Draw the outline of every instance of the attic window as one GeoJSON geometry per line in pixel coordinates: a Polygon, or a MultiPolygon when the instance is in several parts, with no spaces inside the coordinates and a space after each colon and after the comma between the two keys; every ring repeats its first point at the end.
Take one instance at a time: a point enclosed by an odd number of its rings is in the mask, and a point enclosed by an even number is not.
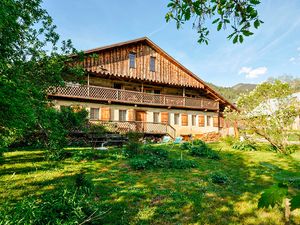
{"type": "Polygon", "coordinates": [[[136,53],[131,52],[130,54],[129,52],[129,67],[131,68],[135,68],[136,53]]]}
{"type": "Polygon", "coordinates": [[[150,59],[150,71],[155,72],[155,62],[156,58],[151,56],[150,59]]]}

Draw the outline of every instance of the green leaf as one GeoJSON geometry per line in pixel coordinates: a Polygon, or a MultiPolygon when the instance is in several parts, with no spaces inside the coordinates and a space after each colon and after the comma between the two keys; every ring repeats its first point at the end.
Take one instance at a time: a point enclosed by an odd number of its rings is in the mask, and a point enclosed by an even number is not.
{"type": "Polygon", "coordinates": [[[254,25],[255,28],[257,29],[260,25],[260,21],[259,20],[255,20],[254,25]]]}
{"type": "Polygon", "coordinates": [[[254,34],[248,30],[242,30],[243,35],[246,36],[250,36],[254,34]]]}
{"type": "Polygon", "coordinates": [[[236,35],[233,40],[233,44],[237,43],[239,35],[236,35]]]}
{"type": "Polygon", "coordinates": [[[291,210],[296,210],[294,209],[300,208],[300,193],[299,193],[291,199],[291,204],[290,207],[291,205],[291,210]]]}
{"type": "Polygon", "coordinates": [[[258,0],[250,0],[250,3],[256,5],[260,4],[260,1],[258,0]]]}
{"type": "Polygon", "coordinates": [[[213,24],[217,23],[220,19],[221,18],[219,18],[215,19],[212,23],[213,24]]]}
{"type": "Polygon", "coordinates": [[[220,31],[222,27],[222,23],[221,20],[218,24],[217,29],[217,31],[220,31]]]}
{"type": "Polygon", "coordinates": [[[277,185],[270,187],[272,188],[267,189],[262,193],[258,203],[258,208],[266,208],[270,206],[273,207],[276,205],[280,205],[287,194],[288,188],[286,185],[281,184],[277,184],[277,185]]]}
{"type": "Polygon", "coordinates": [[[239,35],[239,42],[242,43],[243,43],[243,42],[244,38],[243,40],[243,35],[239,35]]]}

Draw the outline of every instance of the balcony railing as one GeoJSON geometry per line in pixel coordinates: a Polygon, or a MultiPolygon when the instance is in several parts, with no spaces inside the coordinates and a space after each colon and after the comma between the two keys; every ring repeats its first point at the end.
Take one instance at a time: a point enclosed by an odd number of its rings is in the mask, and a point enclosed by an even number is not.
{"type": "Polygon", "coordinates": [[[175,138],[176,132],[175,128],[170,125],[161,123],[144,122],[140,121],[105,121],[100,120],[96,121],[93,121],[92,123],[103,126],[105,127],[107,131],[115,133],[120,133],[137,132],[151,134],[167,134],[173,138],[175,138]]]}
{"type": "Polygon", "coordinates": [[[100,100],[115,102],[129,103],[160,106],[175,107],[179,107],[200,109],[217,110],[219,109],[219,102],[202,98],[197,98],[185,97],[173,95],[153,94],[127,90],[117,89],[95,86],[89,86],[85,85],[81,86],[76,86],[57,87],[49,89],[49,96],[56,96],[87,99],[100,100]]]}

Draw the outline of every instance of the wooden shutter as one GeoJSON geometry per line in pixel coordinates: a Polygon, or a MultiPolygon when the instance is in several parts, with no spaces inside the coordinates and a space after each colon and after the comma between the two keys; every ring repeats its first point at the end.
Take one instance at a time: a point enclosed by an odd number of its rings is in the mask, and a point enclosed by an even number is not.
{"type": "Polygon", "coordinates": [[[169,113],[167,112],[162,112],[161,115],[161,122],[165,124],[168,124],[169,122],[169,113]]]}
{"type": "Polygon", "coordinates": [[[110,120],[110,108],[108,107],[104,108],[101,108],[101,120],[108,121],[110,120]]]}
{"type": "Polygon", "coordinates": [[[205,125],[205,119],[204,115],[198,115],[198,119],[199,127],[204,127],[205,125]]]}
{"type": "Polygon", "coordinates": [[[184,126],[188,126],[188,115],[186,114],[182,114],[181,117],[181,125],[184,126]]]}
{"type": "Polygon", "coordinates": [[[224,118],[222,117],[220,117],[220,125],[219,123],[221,129],[222,128],[224,127],[224,118]]]}
{"type": "Polygon", "coordinates": [[[133,109],[129,109],[128,112],[128,120],[131,121],[135,121],[135,110],[133,109]]]}
{"type": "Polygon", "coordinates": [[[217,116],[213,116],[213,127],[218,127],[219,125],[219,117],[217,116]]]}

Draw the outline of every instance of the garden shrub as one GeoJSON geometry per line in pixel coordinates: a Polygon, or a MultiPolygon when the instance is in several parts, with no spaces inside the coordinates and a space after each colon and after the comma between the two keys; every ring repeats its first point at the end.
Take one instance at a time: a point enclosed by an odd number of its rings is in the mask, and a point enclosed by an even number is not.
{"type": "Polygon", "coordinates": [[[176,169],[185,169],[194,168],[198,167],[198,165],[195,161],[182,159],[172,159],[170,163],[170,167],[176,169]]]}
{"type": "Polygon", "coordinates": [[[170,159],[168,156],[168,151],[160,147],[154,147],[150,145],[145,145],[145,146],[141,148],[141,150],[139,154],[129,159],[128,163],[132,169],[139,170],[158,168],[168,168],[181,169],[194,168],[198,166],[196,162],[189,160],[184,160],[170,159]]]}
{"type": "Polygon", "coordinates": [[[198,145],[192,146],[190,149],[190,154],[194,156],[210,158],[209,159],[219,160],[220,158],[219,154],[217,153],[204,142],[199,140],[198,145]]]}
{"type": "Polygon", "coordinates": [[[233,149],[244,151],[255,151],[257,150],[257,146],[253,143],[249,141],[236,141],[232,146],[233,149]]]}
{"type": "Polygon", "coordinates": [[[186,150],[190,149],[191,145],[191,143],[189,142],[183,142],[180,147],[181,149],[186,150]]]}
{"type": "Polygon", "coordinates": [[[213,183],[220,184],[226,184],[229,180],[229,179],[226,174],[225,174],[221,172],[217,171],[218,172],[214,172],[210,174],[210,178],[213,183]]]}
{"type": "Polygon", "coordinates": [[[128,143],[123,149],[123,153],[125,157],[132,158],[140,154],[141,154],[142,143],[136,142],[128,142],[128,143]]]}
{"type": "Polygon", "coordinates": [[[142,154],[149,155],[153,155],[163,159],[167,159],[168,157],[168,151],[165,150],[165,149],[158,147],[154,147],[150,145],[144,145],[142,148],[142,154]]]}
{"type": "Polygon", "coordinates": [[[154,155],[139,155],[129,160],[129,165],[130,165],[132,169],[139,170],[157,168],[161,168],[166,167],[167,163],[167,160],[166,160],[154,155]]]}

